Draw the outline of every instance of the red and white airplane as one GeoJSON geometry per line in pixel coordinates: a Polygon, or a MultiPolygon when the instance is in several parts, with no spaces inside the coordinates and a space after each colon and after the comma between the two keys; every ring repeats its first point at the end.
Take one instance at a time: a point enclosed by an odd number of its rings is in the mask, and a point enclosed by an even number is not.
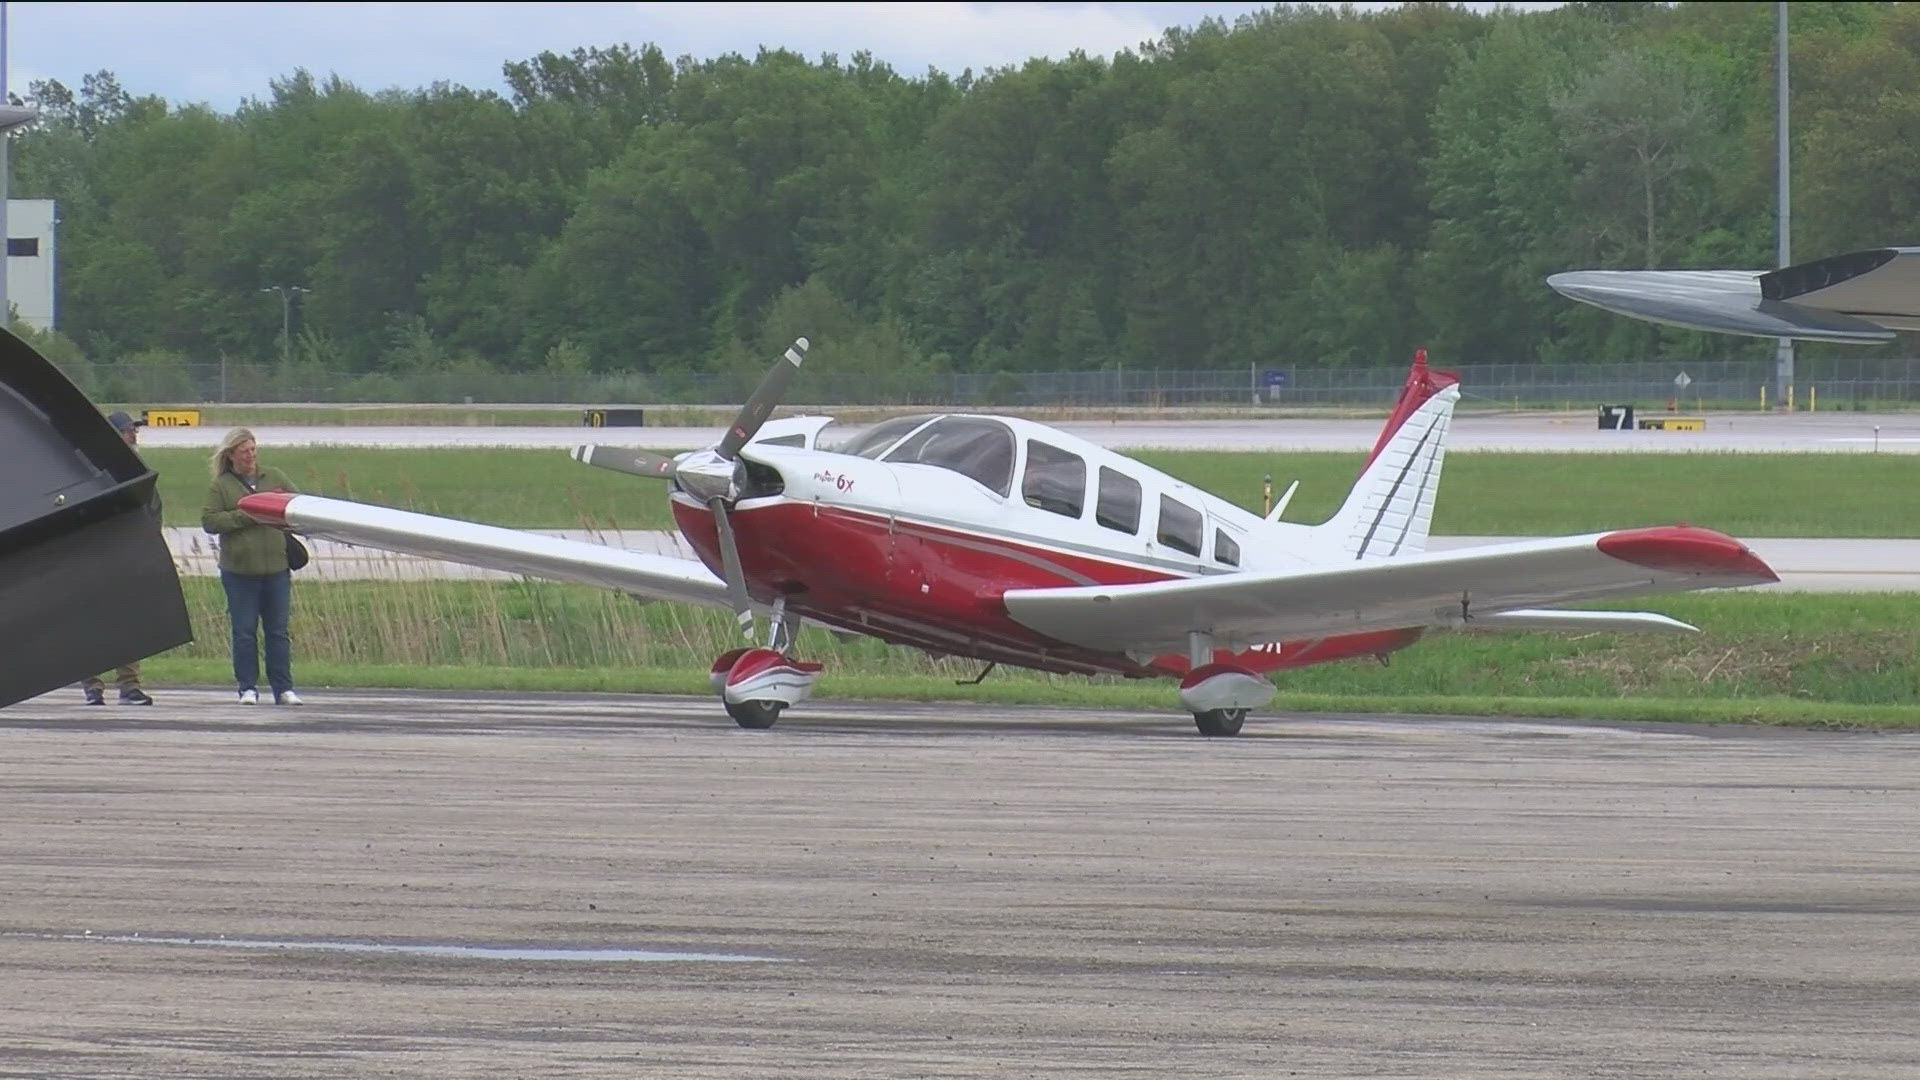
{"type": "Polygon", "coordinates": [[[802,338],[775,365],[718,445],[673,457],[615,447],[582,446],[573,453],[587,463],[671,481],[671,509],[698,562],[309,495],[257,494],[240,503],[250,515],[310,536],[653,597],[734,608],[749,646],[726,652],[711,667],[712,688],[741,727],[764,728],[812,693],[821,669],[792,655],[801,621],[937,653],[1054,672],[1173,678],[1202,735],[1237,735],[1249,710],[1270,702],[1273,671],[1404,649],[1431,628],[1693,630],[1654,613],[1550,609],[1547,605],[1634,594],[1762,584],[1778,577],[1740,541],[1710,530],[1677,525],[1426,552],[1458,378],[1416,359],[1399,400],[1344,506],[1319,526],[1280,522],[1288,498],[1263,517],[1084,439],[1017,417],[959,414],[898,417],[838,441],[830,417],[768,418],[808,348],[802,338]]]}

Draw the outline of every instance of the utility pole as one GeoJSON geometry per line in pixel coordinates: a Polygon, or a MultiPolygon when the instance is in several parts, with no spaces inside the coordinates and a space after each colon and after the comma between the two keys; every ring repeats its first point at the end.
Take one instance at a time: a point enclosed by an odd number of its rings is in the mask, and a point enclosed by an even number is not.
{"type": "MultiPolygon", "coordinates": [[[[1777,169],[1777,267],[1791,265],[1789,141],[1789,61],[1788,6],[1786,0],[1777,1],[1776,115],[1777,169]]],[[[1794,379],[1795,352],[1793,338],[1783,337],[1777,340],[1775,409],[1787,408],[1794,379]]]]}
{"type": "Polygon", "coordinates": [[[283,313],[283,324],[281,338],[283,363],[290,362],[290,328],[292,299],[295,294],[304,294],[312,291],[308,288],[297,286],[271,286],[260,289],[264,293],[278,293],[282,299],[283,313]]]}

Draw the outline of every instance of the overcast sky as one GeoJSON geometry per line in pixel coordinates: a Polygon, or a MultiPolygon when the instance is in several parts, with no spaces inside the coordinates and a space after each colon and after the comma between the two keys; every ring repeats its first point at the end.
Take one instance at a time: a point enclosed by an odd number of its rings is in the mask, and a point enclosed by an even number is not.
{"type": "Polygon", "coordinates": [[[812,58],[831,51],[844,58],[863,48],[904,75],[922,75],[930,66],[951,74],[1019,63],[1034,55],[1061,57],[1075,49],[1105,56],[1155,38],[1170,26],[1191,26],[1210,16],[1229,20],[1271,5],[1250,3],[236,3],[73,3],[15,2],[7,4],[7,88],[22,95],[32,80],[55,77],[77,91],[83,74],[110,69],[129,92],[232,110],[248,97],[265,98],[270,80],[303,67],[321,76],[334,72],[364,89],[417,88],[439,80],[500,91],[502,63],[587,46],[657,43],[669,57],[756,53],[760,46],[784,47],[812,58]]]}

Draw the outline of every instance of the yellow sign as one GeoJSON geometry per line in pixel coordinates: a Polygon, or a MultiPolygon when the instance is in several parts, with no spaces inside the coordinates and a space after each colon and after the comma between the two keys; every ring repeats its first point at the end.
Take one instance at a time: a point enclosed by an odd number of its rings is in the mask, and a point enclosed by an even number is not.
{"type": "Polygon", "coordinates": [[[143,414],[146,424],[152,427],[174,427],[201,426],[201,414],[199,410],[183,410],[145,410],[143,414]]]}
{"type": "Polygon", "coordinates": [[[1705,427],[1705,419],[1701,417],[1658,417],[1641,419],[1638,423],[1638,427],[1643,430],[1654,429],[1672,431],[1703,431],[1705,427]]]}

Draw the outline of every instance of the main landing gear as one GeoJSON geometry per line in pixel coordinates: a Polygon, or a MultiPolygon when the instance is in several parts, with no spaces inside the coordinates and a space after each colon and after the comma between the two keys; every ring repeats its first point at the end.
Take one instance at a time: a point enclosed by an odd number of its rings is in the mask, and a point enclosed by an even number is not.
{"type": "Polygon", "coordinates": [[[799,661],[787,655],[797,630],[798,618],[785,618],[784,603],[776,602],[769,647],[732,650],[717,658],[710,670],[710,683],[729,714],[742,729],[765,729],[773,726],[785,708],[810,697],[823,665],[799,661]]]}
{"type": "Polygon", "coordinates": [[[1209,737],[1235,736],[1240,733],[1249,710],[1266,705],[1276,693],[1275,687],[1267,678],[1234,664],[1214,662],[1215,649],[1212,634],[1194,632],[1189,634],[1189,672],[1180,682],[1179,698],[1192,713],[1199,734],[1209,737]]]}

